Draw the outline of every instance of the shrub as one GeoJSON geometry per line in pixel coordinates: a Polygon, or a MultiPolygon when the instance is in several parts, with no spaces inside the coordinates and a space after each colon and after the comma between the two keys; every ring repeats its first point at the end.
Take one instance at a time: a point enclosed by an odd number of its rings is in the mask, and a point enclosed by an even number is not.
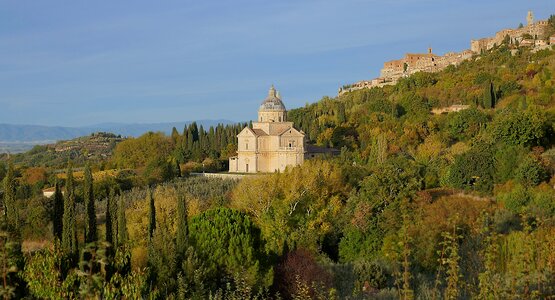
{"type": "Polygon", "coordinates": [[[518,167],[515,172],[515,178],[521,183],[530,186],[534,186],[548,179],[548,174],[542,163],[529,156],[522,161],[518,167]]]}
{"type": "Polygon", "coordinates": [[[189,236],[191,244],[205,264],[210,275],[214,278],[230,278],[237,273],[242,274],[249,285],[254,286],[264,286],[268,284],[266,265],[269,259],[263,252],[264,247],[260,231],[252,222],[246,214],[235,210],[224,208],[216,208],[205,212],[191,219],[189,230],[189,236]]]}
{"type": "Polygon", "coordinates": [[[530,195],[528,191],[524,186],[520,185],[516,185],[511,191],[498,195],[497,200],[504,204],[505,208],[506,208],[514,213],[519,213],[523,211],[524,207],[526,207],[530,201],[530,195]]]}
{"type": "Polygon", "coordinates": [[[286,254],[282,262],[276,268],[275,281],[274,283],[276,288],[286,299],[290,299],[294,296],[303,293],[298,289],[304,287],[308,288],[308,293],[312,299],[320,290],[327,290],[331,288],[332,280],[331,274],[318,264],[312,254],[308,250],[300,248],[292,251],[286,254]]]}

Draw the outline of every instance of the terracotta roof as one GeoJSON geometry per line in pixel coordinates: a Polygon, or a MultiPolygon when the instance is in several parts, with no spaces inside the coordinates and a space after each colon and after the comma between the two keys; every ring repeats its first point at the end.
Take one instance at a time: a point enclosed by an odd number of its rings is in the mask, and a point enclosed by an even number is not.
{"type": "Polygon", "coordinates": [[[278,136],[280,136],[286,133],[287,131],[294,130],[298,132],[303,135],[304,135],[304,132],[298,130],[293,127],[290,127],[286,129],[279,133],[278,136]]]}
{"type": "Polygon", "coordinates": [[[269,135],[266,132],[261,129],[251,129],[255,135],[260,136],[264,136],[269,135]]]}

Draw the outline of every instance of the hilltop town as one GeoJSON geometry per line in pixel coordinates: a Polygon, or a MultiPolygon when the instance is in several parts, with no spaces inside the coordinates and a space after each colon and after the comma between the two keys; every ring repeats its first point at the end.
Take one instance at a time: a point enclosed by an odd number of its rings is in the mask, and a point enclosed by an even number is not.
{"type": "Polygon", "coordinates": [[[516,29],[504,29],[498,32],[492,37],[488,37],[476,40],[471,40],[470,44],[471,48],[458,52],[449,52],[441,56],[433,53],[432,48],[429,48],[427,53],[408,53],[402,58],[385,62],[379,77],[369,80],[364,80],[351,84],[345,85],[339,88],[339,95],[356,90],[367,88],[380,87],[396,84],[399,79],[418,72],[437,72],[442,70],[451,65],[456,66],[462,62],[491,49],[503,44],[507,45],[514,51],[521,47],[525,47],[532,48],[532,51],[537,51],[549,48],[555,45],[555,32],[549,28],[548,20],[541,20],[535,21],[533,12],[529,11],[526,19],[527,25],[520,24],[516,29]]]}

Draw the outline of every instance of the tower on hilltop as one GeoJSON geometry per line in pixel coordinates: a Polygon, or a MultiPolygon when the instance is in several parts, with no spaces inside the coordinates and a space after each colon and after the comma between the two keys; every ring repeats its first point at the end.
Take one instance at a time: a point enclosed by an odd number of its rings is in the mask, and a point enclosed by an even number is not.
{"type": "Polygon", "coordinates": [[[530,11],[532,10],[528,11],[527,18],[527,25],[532,25],[534,22],[534,16],[532,11],[530,11]]]}

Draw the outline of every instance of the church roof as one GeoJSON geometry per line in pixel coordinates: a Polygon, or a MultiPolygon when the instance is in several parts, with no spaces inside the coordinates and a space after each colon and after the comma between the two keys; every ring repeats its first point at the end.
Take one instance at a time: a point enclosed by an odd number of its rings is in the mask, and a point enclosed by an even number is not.
{"type": "Polygon", "coordinates": [[[286,109],[283,103],[279,94],[275,89],[273,85],[272,85],[268,93],[268,94],[267,98],[263,101],[259,109],[259,111],[285,111],[286,109]]]}
{"type": "Polygon", "coordinates": [[[250,132],[252,135],[257,136],[266,136],[268,135],[264,130],[260,129],[254,129],[247,126],[238,134],[241,135],[244,133],[242,132],[250,132]]]}
{"type": "Polygon", "coordinates": [[[264,130],[260,129],[251,129],[255,134],[257,136],[263,136],[268,135],[264,130]]]}
{"type": "Polygon", "coordinates": [[[284,135],[288,132],[290,132],[291,135],[300,135],[304,136],[304,134],[303,132],[298,130],[293,127],[288,127],[290,128],[287,128],[277,135],[280,136],[284,135]]]}

